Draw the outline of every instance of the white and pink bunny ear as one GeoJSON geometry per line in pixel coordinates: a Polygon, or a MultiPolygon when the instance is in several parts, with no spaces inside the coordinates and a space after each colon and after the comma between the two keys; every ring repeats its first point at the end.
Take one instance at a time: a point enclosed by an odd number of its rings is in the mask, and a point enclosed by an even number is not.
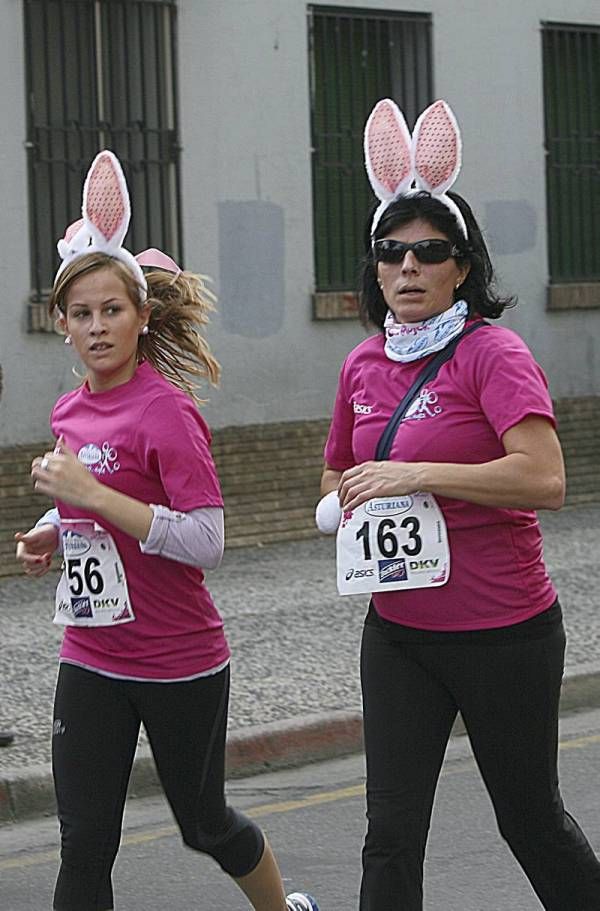
{"type": "Polygon", "coordinates": [[[176,276],[182,271],[174,260],[169,256],[156,248],[149,248],[135,255],[135,258],[139,265],[148,267],[152,267],[175,273],[176,276]]]}
{"type": "Polygon", "coordinates": [[[64,241],[69,245],[78,234],[84,225],[84,220],[81,218],[69,225],[66,230],[64,237],[64,241]]]}
{"type": "Polygon", "coordinates": [[[122,246],[130,221],[130,204],[126,181],[119,160],[112,152],[105,150],[96,155],[84,182],[82,210],[83,218],[69,227],[57,246],[62,262],[55,277],[55,283],[68,264],[86,253],[100,252],[120,260],[128,267],[139,284],[141,298],[145,297],[147,285],[142,269],[131,253],[122,246]]]}
{"type": "Polygon", "coordinates": [[[437,196],[444,194],[454,183],[461,167],[461,154],[462,146],[460,133],[456,119],[449,105],[444,100],[438,100],[420,114],[413,133],[414,165],[417,188],[425,190],[437,196]]]}
{"type": "Polygon", "coordinates": [[[91,238],[88,230],[85,226],[83,219],[80,219],[67,227],[64,237],[60,239],[57,244],[57,248],[62,260],[82,252],[89,245],[91,238]]]}
{"type": "Polygon", "coordinates": [[[106,249],[110,248],[119,249],[126,235],[130,219],[130,203],[126,181],[119,161],[112,152],[105,150],[97,155],[89,170],[84,184],[82,213],[95,245],[106,249]]]}
{"type": "Polygon", "coordinates": [[[423,190],[434,196],[452,212],[464,236],[468,238],[467,228],[462,214],[455,202],[445,192],[453,185],[460,170],[462,145],[458,124],[450,107],[445,101],[439,100],[430,105],[418,118],[412,138],[402,113],[391,99],[383,99],[376,104],[366,124],[364,142],[366,168],[373,190],[381,202],[374,215],[371,230],[373,236],[382,216],[390,203],[402,194],[410,195],[423,190]]]}
{"type": "Polygon", "coordinates": [[[153,266],[179,274],[180,268],[170,257],[155,248],[146,249],[136,257],[122,246],[129,224],[131,212],[128,189],[120,162],[112,152],[105,150],[99,153],[92,163],[84,183],[82,211],[83,218],[69,227],[57,246],[62,261],[55,278],[55,282],[69,263],[88,253],[99,252],[119,260],[127,266],[140,286],[140,297],[143,302],[147,292],[147,282],[141,266],[153,266]]]}
{"type": "Polygon", "coordinates": [[[409,188],[413,180],[413,171],[411,149],[411,136],[402,113],[391,99],[382,99],[375,106],[368,119],[365,127],[364,142],[365,163],[371,185],[378,198],[382,201],[390,201],[409,188]]]}
{"type": "Polygon", "coordinates": [[[453,185],[461,168],[462,146],[460,131],[455,117],[449,105],[444,100],[438,100],[428,107],[418,118],[413,134],[413,155],[416,189],[427,191],[444,203],[454,216],[465,238],[468,239],[468,232],[463,215],[454,201],[445,193],[453,185]]]}

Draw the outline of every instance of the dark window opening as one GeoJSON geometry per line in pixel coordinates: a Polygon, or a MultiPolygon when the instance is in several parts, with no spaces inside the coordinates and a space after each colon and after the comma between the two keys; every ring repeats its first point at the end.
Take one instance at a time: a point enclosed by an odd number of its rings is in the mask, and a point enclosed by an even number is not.
{"type": "Polygon", "coordinates": [[[135,253],[149,245],[159,247],[178,260],[182,259],[179,177],[179,131],[177,114],[176,51],[176,3],[172,0],[24,0],[24,20],[26,49],[27,125],[32,301],[42,301],[47,295],[59,262],[55,244],[69,224],[81,217],[82,183],[94,155],[104,147],[113,150],[123,165],[131,195],[132,221],[125,245],[135,253]]]}
{"type": "Polygon", "coordinates": [[[316,286],[318,293],[355,289],[357,265],[363,252],[363,227],[368,210],[374,199],[366,176],[362,149],[364,124],[373,106],[381,97],[392,97],[403,111],[411,130],[420,112],[432,101],[431,17],[427,14],[351,9],[315,5],[309,7],[309,39],[312,140],[313,208],[316,286]]]}
{"type": "Polygon", "coordinates": [[[542,34],[544,92],[549,274],[552,283],[600,282],[600,27],[543,23],[542,34]]]}

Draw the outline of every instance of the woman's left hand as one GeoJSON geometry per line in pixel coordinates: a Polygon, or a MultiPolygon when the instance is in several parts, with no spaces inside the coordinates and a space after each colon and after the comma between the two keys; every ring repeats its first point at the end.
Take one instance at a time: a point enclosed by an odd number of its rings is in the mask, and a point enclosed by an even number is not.
{"type": "Polygon", "coordinates": [[[89,506],[99,482],[78,459],[76,455],[61,439],[53,451],[45,453],[44,457],[38,457],[33,460],[31,474],[36,491],[74,506],[85,507],[89,506]]]}
{"type": "Polygon", "coordinates": [[[339,500],[343,510],[350,511],[372,498],[378,497],[410,494],[420,490],[419,483],[418,463],[410,463],[391,461],[368,461],[344,471],[341,477],[338,489],[339,500]]]}

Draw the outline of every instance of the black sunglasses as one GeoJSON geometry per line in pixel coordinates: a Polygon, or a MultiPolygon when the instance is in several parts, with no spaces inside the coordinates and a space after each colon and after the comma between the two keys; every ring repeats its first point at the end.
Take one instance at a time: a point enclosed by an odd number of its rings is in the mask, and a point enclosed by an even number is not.
{"type": "Polygon", "coordinates": [[[460,250],[448,240],[442,239],[424,239],[411,244],[388,238],[377,240],[373,243],[374,259],[380,262],[398,264],[403,262],[407,252],[412,251],[419,263],[442,263],[450,258],[462,255],[460,250]]]}

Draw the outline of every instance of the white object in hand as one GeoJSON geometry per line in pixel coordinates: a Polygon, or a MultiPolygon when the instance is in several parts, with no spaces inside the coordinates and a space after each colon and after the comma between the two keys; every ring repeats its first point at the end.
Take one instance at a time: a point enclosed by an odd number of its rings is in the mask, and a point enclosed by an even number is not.
{"type": "Polygon", "coordinates": [[[342,517],[342,510],[340,506],[337,491],[334,490],[323,497],[319,502],[316,508],[315,519],[318,530],[325,534],[336,534],[342,517]]]}

